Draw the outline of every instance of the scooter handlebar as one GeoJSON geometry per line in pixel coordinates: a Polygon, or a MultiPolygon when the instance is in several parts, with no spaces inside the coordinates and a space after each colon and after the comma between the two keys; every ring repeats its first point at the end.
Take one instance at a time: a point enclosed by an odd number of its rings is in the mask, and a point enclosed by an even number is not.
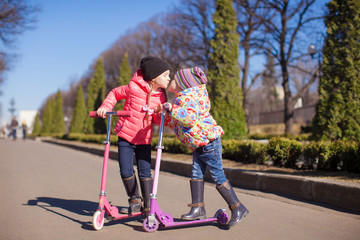
{"type": "Polygon", "coordinates": [[[171,107],[171,104],[167,102],[166,101],[163,105],[165,111],[169,111],[171,107]]]}
{"type": "MultiPolygon", "coordinates": [[[[119,110],[121,111],[111,112],[106,112],[106,115],[115,115],[119,117],[131,117],[133,116],[133,112],[129,111],[125,111],[119,110]]],[[[89,117],[93,118],[97,118],[100,117],[97,113],[96,111],[93,111],[89,112],[89,117]]]]}

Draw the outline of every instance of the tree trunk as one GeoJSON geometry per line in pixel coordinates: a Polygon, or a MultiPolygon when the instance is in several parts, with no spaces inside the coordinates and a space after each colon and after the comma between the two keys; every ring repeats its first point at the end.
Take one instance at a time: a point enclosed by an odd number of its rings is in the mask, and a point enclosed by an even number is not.
{"type": "Polygon", "coordinates": [[[289,77],[287,68],[287,64],[284,62],[281,63],[283,82],[282,80],[282,84],[284,91],[284,117],[285,129],[285,133],[288,133],[293,134],[294,111],[294,109],[293,105],[291,101],[291,92],[289,86],[289,77]]]}
{"type": "Polygon", "coordinates": [[[244,64],[242,80],[241,85],[243,93],[243,106],[245,114],[245,118],[247,125],[247,131],[248,135],[250,131],[249,123],[249,119],[248,98],[248,93],[247,84],[246,86],[249,70],[249,60],[250,56],[249,51],[249,46],[250,45],[246,44],[245,49],[245,64],[244,64]]]}

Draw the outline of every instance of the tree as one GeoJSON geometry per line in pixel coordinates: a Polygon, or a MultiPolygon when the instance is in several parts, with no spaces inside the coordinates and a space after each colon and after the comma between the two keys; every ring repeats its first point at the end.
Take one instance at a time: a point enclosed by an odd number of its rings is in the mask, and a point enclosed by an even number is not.
{"type": "MultiPolygon", "coordinates": [[[[123,59],[123,60],[119,68],[118,86],[121,86],[129,84],[129,82],[132,76],[131,71],[129,64],[128,54],[126,53],[125,52],[123,59]]],[[[120,100],[115,106],[115,111],[122,110],[123,110],[125,102],[125,100],[120,100]]],[[[115,127],[118,117],[114,116],[113,115],[112,126],[112,130],[115,127]]]]}
{"type": "MultiPolygon", "coordinates": [[[[79,79],[72,78],[71,80],[70,78],[70,85],[68,90],[64,90],[60,93],[62,93],[63,103],[63,111],[65,120],[65,124],[67,128],[70,128],[67,130],[70,130],[71,121],[73,118],[74,108],[76,100],[78,89],[79,84],[82,85],[82,90],[85,89],[82,83],[80,83],[79,79]]],[[[86,112],[86,103],[83,109],[84,112],[86,112]]],[[[84,96],[84,100],[85,102],[85,98],[84,96]]],[[[83,90],[83,94],[84,94],[84,91],[83,90]]]]}
{"type": "Polygon", "coordinates": [[[9,70],[10,63],[9,63],[12,57],[8,52],[3,51],[4,47],[11,47],[15,43],[16,37],[21,34],[25,31],[32,28],[36,20],[35,15],[41,9],[37,6],[33,6],[26,3],[22,0],[0,0],[0,43],[5,46],[1,46],[0,55],[0,86],[4,79],[3,75],[4,71],[9,70]]]}
{"type": "MultiPolygon", "coordinates": [[[[169,47],[173,52],[172,53],[171,58],[176,60],[180,65],[182,67],[198,66],[203,67],[206,71],[210,55],[210,41],[214,34],[214,27],[212,21],[212,15],[215,10],[215,1],[197,0],[182,0],[179,4],[169,15],[168,13],[166,24],[171,30],[170,34],[166,37],[170,38],[169,47]]],[[[178,69],[172,69],[175,71],[178,69]]]]}
{"type": "Polygon", "coordinates": [[[58,90],[57,94],[56,94],[54,107],[53,118],[53,128],[52,133],[64,134],[66,132],[65,121],[64,123],[63,105],[63,101],[62,96],[60,90],[58,90]]]}
{"type": "MultiPolygon", "coordinates": [[[[132,76],[131,70],[129,64],[129,60],[128,55],[129,54],[125,53],[123,60],[120,66],[119,73],[118,81],[118,85],[121,86],[129,84],[129,82],[132,76]]],[[[123,102],[120,109],[122,109],[124,105],[124,103],[123,102]]]]}
{"type": "Polygon", "coordinates": [[[316,108],[316,115],[313,122],[313,133],[316,138],[321,139],[329,139],[334,140],[339,139],[360,141],[360,40],[360,2],[355,0],[333,0],[328,3],[329,13],[326,17],[325,23],[327,27],[327,35],[324,48],[322,68],[323,74],[319,86],[319,101],[316,108]]]}
{"type": "Polygon", "coordinates": [[[75,104],[73,113],[73,117],[71,123],[70,129],[70,133],[83,133],[84,129],[84,124],[86,120],[87,117],[86,108],[83,90],[81,84],[78,85],[78,91],[77,89],[75,104]]]}
{"type": "Polygon", "coordinates": [[[253,88],[248,92],[248,100],[249,104],[248,113],[248,124],[253,125],[259,124],[261,120],[261,113],[279,110],[282,110],[284,104],[283,103],[281,87],[278,86],[279,75],[276,70],[276,67],[273,55],[268,50],[266,56],[265,71],[261,78],[261,84],[260,84],[253,88]]]}
{"type": "MultiPolygon", "coordinates": [[[[267,46],[271,51],[281,69],[282,86],[284,90],[284,113],[285,133],[293,133],[294,111],[294,107],[297,101],[308,88],[314,83],[318,75],[313,73],[307,83],[298,93],[293,95],[291,89],[291,77],[289,71],[289,67],[299,67],[295,63],[308,54],[304,52],[307,50],[307,46],[304,46],[304,44],[307,34],[305,30],[310,28],[310,23],[315,20],[322,19],[322,16],[318,15],[314,16],[312,12],[316,0],[299,0],[295,1],[283,0],[263,0],[266,7],[275,11],[275,17],[270,20],[272,21],[265,21],[266,28],[264,34],[270,39],[266,39],[267,46]]],[[[303,68],[304,73],[308,71],[303,68]]],[[[312,28],[311,32],[315,32],[312,28]]]]}
{"type": "Polygon", "coordinates": [[[53,121],[53,113],[54,99],[48,99],[42,117],[42,119],[41,134],[46,135],[52,133],[53,125],[52,127],[53,121]]]}
{"type": "Polygon", "coordinates": [[[215,34],[214,39],[210,41],[211,51],[209,62],[208,80],[209,94],[212,104],[211,111],[215,119],[225,132],[224,138],[242,139],[247,137],[247,129],[244,112],[242,105],[242,92],[239,83],[238,52],[239,36],[236,30],[237,25],[237,21],[231,0],[218,0],[216,3],[216,11],[212,18],[215,25],[215,34]]]}
{"type": "Polygon", "coordinates": [[[265,65],[265,71],[262,77],[263,94],[266,99],[266,102],[269,103],[267,106],[265,102],[260,104],[264,105],[268,108],[261,111],[271,111],[275,110],[280,109],[280,105],[281,101],[279,98],[279,94],[277,89],[278,81],[278,77],[276,73],[274,57],[270,54],[270,50],[268,50],[266,55],[267,61],[265,65]]]}
{"type": "MultiPolygon", "coordinates": [[[[88,87],[87,96],[87,110],[88,112],[92,111],[96,111],[101,105],[105,97],[105,74],[103,64],[103,60],[101,56],[96,64],[95,71],[91,79],[88,87]]],[[[85,133],[98,133],[96,134],[106,133],[106,127],[104,119],[100,118],[87,118],[85,128],[85,133]]]]}
{"type": "Polygon", "coordinates": [[[249,124],[249,120],[250,104],[248,95],[252,88],[255,84],[267,70],[261,70],[257,68],[251,67],[251,60],[264,53],[264,42],[259,40],[264,38],[263,30],[265,21],[271,21],[272,17],[271,9],[264,8],[262,0],[236,0],[234,2],[237,14],[238,22],[238,32],[240,36],[240,41],[239,45],[241,62],[240,66],[241,72],[241,85],[243,96],[243,106],[247,124],[249,124]],[[252,70],[253,74],[250,74],[252,70]]]}
{"type": "Polygon", "coordinates": [[[41,127],[40,123],[39,114],[36,114],[35,121],[34,119],[34,124],[33,128],[32,135],[36,135],[35,136],[39,135],[41,131],[41,127]]]}

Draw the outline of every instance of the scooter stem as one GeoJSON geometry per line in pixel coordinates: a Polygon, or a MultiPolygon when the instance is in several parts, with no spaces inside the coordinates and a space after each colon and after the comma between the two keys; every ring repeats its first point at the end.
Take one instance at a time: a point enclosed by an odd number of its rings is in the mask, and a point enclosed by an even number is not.
{"type": "Polygon", "coordinates": [[[152,198],[156,198],[158,186],[159,176],[161,162],[161,158],[162,150],[164,147],[163,145],[162,147],[163,132],[164,120],[165,112],[162,112],[161,115],[161,120],[159,134],[159,138],[157,148],[156,160],[155,164],[154,175],[154,179],[152,193],[152,198]]]}
{"type": "Polygon", "coordinates": [[[103,196],[105,195],[106,184],[108,165],[109,154],[110,146],[110,139],[111,123],[112,115],[110,114],[108,118],[108,122],[107,135],[106,139],[103,143],[105,144],[104,157],[102,173],[101,187],[100,191],[100,195],[103,196]]]}

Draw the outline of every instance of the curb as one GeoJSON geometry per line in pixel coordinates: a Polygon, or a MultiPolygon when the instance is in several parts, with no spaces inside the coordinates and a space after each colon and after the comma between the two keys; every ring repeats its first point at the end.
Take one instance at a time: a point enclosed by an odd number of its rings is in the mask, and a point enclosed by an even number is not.
{"type": "MultiPolygon", "coordinates": [[[[236,187],[273,193],[292,198],[296,198],[308,201],[324,204],[360,215],[360,184],[336,181],[332,181],[321,179],[280,174],[266,173],[240,169],[224,168],[225,174],[233,186],[236,187]]],[[[166,158],[162,158],[160,170],[188,177],[190,177],[192,168],[191,163],[166,158]]],[[[48,139],[42,139],[40,141],[59,145],[87,152],[101,156],[104,154],[104,149],[97,147],[92,147],[85,144],[74,144],[74,142],[68,142],[60,140],[48,139]]],[[[117,160],[117,151],[110,150],[109,155],[109,159],[117,160]]],[[[212,181],[208,170],[204,177],[206,181],[212,181]]],[[[152,168],[155,164],[155,158],[152,156],[152,168]]]]}

